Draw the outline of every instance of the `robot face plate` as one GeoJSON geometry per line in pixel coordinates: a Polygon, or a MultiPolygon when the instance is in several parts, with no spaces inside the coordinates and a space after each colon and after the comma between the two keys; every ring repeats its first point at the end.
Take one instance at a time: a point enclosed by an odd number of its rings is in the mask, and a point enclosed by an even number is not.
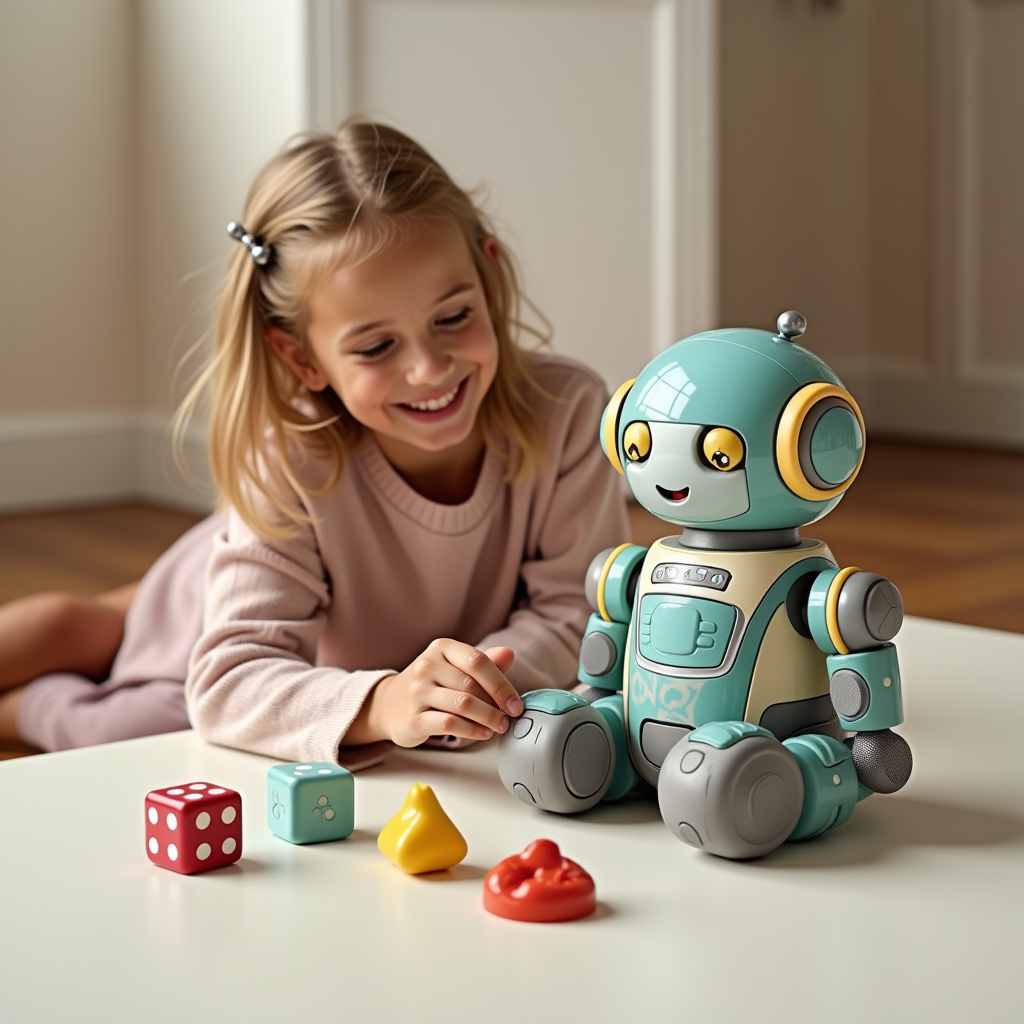
{"type": "Polygon", "coordinates": [[[746,471],[742,466],[726,472],[706,464],[699,455],[707,428],[702,425],[651,421],[647,426],[649,430],[649,444],[642,460],[626,462],[624,469],[631,490],[640,503],[658,517],[675,523],[698,524],[726,520],[747,512],[750,507],[746,471]]]}

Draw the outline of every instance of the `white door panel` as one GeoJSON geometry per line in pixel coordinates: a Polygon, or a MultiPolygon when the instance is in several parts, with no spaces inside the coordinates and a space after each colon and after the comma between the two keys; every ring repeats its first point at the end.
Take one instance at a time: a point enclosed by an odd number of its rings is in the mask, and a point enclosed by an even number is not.
{"type": "Polygon", "coordinates": [[[935,312],[936,348],[925,373],[905,377],[883,373],[876,375],[874,403],[886,426],[955,439],[1024,447],[1024,188],[1024,3],[939,0],[936,40],[936,249],[935,312]]]}
{"type": "Polygon", "coordinates": [[[808,314],[807,343],[834,366],[862,403],[870,430],[1024,448],[1024,1],[1010,0],[846,0],[828,5],[813,0],[721,0],[721,302],[724,317],[736,324],[767,326],[785,303],[808,314]]]}

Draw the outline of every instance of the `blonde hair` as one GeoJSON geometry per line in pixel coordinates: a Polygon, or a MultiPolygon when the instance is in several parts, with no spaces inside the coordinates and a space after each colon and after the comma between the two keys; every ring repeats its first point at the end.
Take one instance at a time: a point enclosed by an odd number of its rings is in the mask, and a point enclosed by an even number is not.
{"type": "Polygon", "coordinates": [[[291,498],[327,493],[341,477],[346,452],[362,437],[363,426],[349,414],[332,389],[311,393],[270,347],[265,330],[274,325],[306,345],[306,306],[311,290],[339,265],[369,258],[421,223],[439,220],[455,226],[465,239],[481,281],[498,344],[498,368],[479,411],[484,443],[506,462],[506,480],[526,478],[544,459],[543,438],[532,392],[544,394],[531,371],[531,354],[517,343],[524,332],[546,343],[550,334],[521,321],[524,297],[514,259],[503,245],[489,255],[484,246],[496,234],[488,220],[423,147],[393,128],[360,119],[350,119],[335,134],[311,133],[296,137],[262,169],[250,190],[242,220],[247,232],[273,251],[267,266],[257,266],[244,245],[234,247],[221,291],[213,354],[175,416],[175,436],[180,440],[203,393],[212,390],[208,438],[210,464],[221,495],[258,534],[285,536],[307,519],[291,498]],[[298,463],[311,456],[327,458],[331,469],[326,483],[315,488],[301,482],[298,463]],[[277,514],[271,519],[264,510],[266,501],[277,514]]]}

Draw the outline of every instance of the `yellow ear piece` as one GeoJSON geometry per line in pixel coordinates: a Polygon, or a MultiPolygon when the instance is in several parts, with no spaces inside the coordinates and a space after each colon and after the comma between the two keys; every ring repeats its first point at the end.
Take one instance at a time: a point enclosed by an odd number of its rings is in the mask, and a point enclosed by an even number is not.
{"type": "Polygon", "coordinates": [[[862,414],[854,399],[846,390],[838,386],[819,382],[806,385],[794,394],[783,410],[776,438],[776,461],[784,483],[796,495],[809,501],[824,501],[840,495],[852,484],[862,465],[865,446],[865,427],[862,414]]]}
{"type": "Polygon", "coordinates": [[[740,436],[734,431],[728,428],[716,427],[707,432],[704,438],[702,447],[704,456],[713,467],[724,472],[731,471],[740,465],[745,452],[744,444],[740,436]]]}
{"type": "Polygon", "coordinates": [[[612,465],[619,473],[625,475],[618,452],[617,437],[618,426],[623,403],[636,378],[632,378],[617,389],[606,407],[602,416],[600,431],[600,438],[603,451],[612,465]]]}

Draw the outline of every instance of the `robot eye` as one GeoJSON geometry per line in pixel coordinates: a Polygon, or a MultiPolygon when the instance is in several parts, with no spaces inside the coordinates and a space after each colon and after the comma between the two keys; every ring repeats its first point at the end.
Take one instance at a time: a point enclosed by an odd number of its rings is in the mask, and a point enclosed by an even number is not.
{"type": "Polygon", "coordinates": [[[643,462],[649,457],[652,445],[650,429],[647,423],[642,421],[634,421],[627,426],[623,438],[623,446],[627,459],[632,462],[643,462]]]}
{"type": "Polygon", "coordinates": [[[704,456],[711,466],[724,472],[731,471],[739,467],[743,459],[745,450],[743,442],[739,435],[731,429],[722,427],[717,427],[708,431],[703,440],[702,448],[704,456]]]}

